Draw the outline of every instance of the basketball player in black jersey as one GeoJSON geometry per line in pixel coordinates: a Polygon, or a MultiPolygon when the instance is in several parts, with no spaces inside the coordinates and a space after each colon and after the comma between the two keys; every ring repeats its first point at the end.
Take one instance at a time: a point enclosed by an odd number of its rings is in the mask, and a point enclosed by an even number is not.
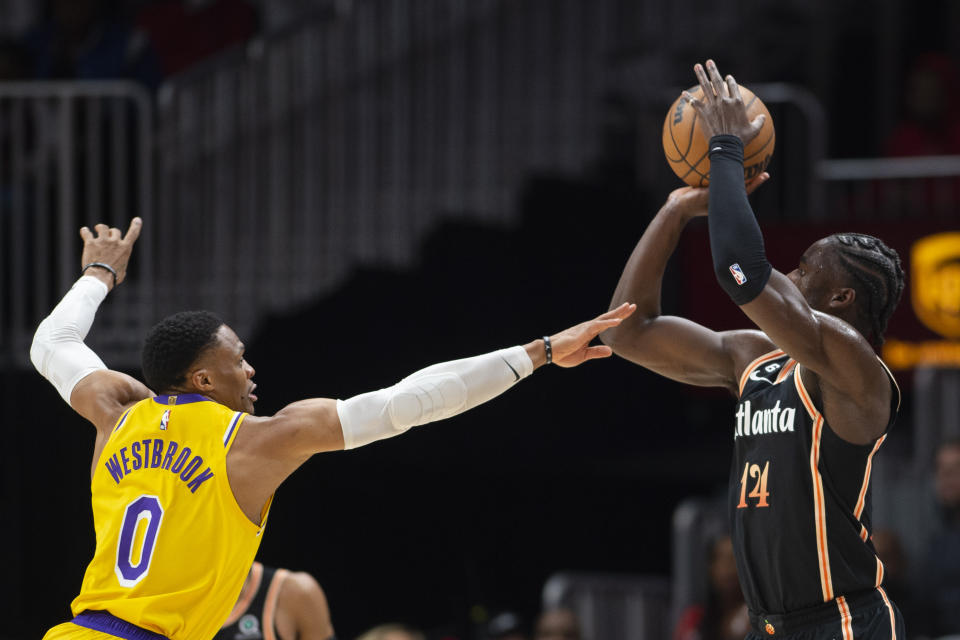
{"type": "Polygon", "coordinates": [[[235,607],[213,640],[335,640],[334,631],[325,594],[315,579],[308,573],[268,567],[258,562],[254,562],[243,585],[235,607]]]}
{"type": "Polygon", "coordinates": [[[744,187],[743,146],[760,131],[762,116],[750,122],[733,77],[722,78],[713,61],[694,67],[705,97],[700,101],[687,94],[710,139],[711,172],[709,189],[682,188],[674,191],[647,229],[629,259],[613,298],[613,307],[628,299],[638,302],[637,312],[602,338],[619,355],[669,378],[695,385],[726,387],[739,401],[732,423],[735,446],[728,502],[739,575],[754,630],[747,638],[834,639],[905,638],[901,616],[882,588],[883,568],[871,543],[870,473],[872,459],[893,423],[899,404],[899,389],[875,351],[902,292],[904,277],[897,254],[876,238],[859,234],[837,234],[818,241],[803,254],[797,268],[787,275],[772,269],[766,259],[761,233],[746,196],[770,176],[763,174],[744,187]],[[688,220],[708,214],[709,234],[716,275],[722,287],[760,329],[717,333],[686,319],[660,315],[660,290],[664,268],[688,220]]]}

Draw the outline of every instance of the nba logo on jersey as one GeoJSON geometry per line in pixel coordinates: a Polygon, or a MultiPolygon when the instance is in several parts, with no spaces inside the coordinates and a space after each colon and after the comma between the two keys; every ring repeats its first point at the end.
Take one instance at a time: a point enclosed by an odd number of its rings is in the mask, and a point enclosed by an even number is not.
{"type": "Polygon", "coordinates": [[[163,414],[161,418],[159,426],[160,430],[167,430],[170,414],[170,410],[166,410],[163,414]]]}
{"type": "Polygon", "coordinates": [[[746,283],[747,279],[740,266],[738,263],[735,263],[731,265],[730,264],[729,269],[732,274],[738,285],[742,285],[746,283]]]}

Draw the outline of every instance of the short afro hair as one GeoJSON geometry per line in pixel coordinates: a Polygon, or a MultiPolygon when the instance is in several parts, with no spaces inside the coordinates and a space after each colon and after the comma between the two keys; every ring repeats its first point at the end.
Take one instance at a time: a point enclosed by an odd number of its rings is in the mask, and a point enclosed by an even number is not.
{"type": "Polygon", "coordinates": [[[142,353],[142,371],[145,382],[153,390],[158,393],[166,392],[183,383],[188,369],[202,353],[216,344],[218,329],[225,324],[217,315],[207,311],[185,311],[166,317],[151,328],[146,336],[142,353]]]}

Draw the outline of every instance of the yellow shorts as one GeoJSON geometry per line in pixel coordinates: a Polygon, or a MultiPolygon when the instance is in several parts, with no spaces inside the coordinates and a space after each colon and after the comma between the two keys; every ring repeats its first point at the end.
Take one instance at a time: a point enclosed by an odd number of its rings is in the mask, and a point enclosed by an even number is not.
{"type": "Polygon", "coordinates": [[[43,640],[117,640],[117,637],[103,632],[79,626],[69,622],[52,627],[43,637],[43,640]]]}

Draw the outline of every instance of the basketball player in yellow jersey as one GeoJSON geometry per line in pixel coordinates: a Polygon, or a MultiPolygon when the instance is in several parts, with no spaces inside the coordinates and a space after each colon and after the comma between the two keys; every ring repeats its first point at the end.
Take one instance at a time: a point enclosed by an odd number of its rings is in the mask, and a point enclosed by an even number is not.
{"type": "Polygon", "coordinates": [[[123,281],[130,255],[143,223],[135,217],[126,233],[103,225],[83,230],[82,276],[38,328],[30,351],[33,364],[79,414],[97,427],[90,478],[97,548],[72,606],[73,620],[49,630],[45,639],[207,640],[215,635],[235,604],[260,542],[273,494],[286,477],[317,452],[354,448],[398,434],[414,426],[456,415],[495,397],[540,366],[551,362],[568,368],[612,353],[609,347],[588,345],[600,332],[617,325],[636,308],[629,303],[550,337],[475,357],[437,364],[412,374],[395,385],[344,400],[317,398],[294,402],[270,417],[254,417],[254,369],[244,360],[244,344],[230,328],[210,312],[182,312],[162,320],[147,334],[143,352],[144,383],[110,369],[83,343],[99,305],[112,288],[123,281]]]}

